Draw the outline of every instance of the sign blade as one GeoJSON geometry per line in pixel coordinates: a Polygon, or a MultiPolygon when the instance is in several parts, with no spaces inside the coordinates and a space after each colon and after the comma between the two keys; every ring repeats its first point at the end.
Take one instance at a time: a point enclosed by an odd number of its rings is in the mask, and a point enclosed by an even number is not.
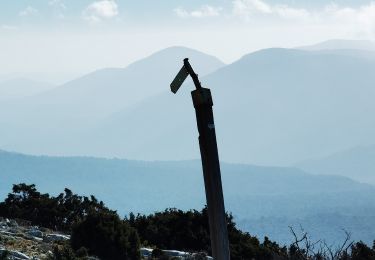
{"type": "Polygon", "coordinates": [[[183,66],[176,76],[175,78],[170,85],[171,91],[175,94],[181,86],[189,74],[190,73],[186,70],[185,66],[183,66]]]}

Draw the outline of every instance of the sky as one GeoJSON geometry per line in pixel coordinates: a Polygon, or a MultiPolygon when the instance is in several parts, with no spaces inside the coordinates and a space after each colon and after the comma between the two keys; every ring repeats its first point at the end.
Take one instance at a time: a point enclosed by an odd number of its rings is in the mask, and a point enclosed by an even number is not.
{"type": "Polygon", "coordinates": [[[156,51],[172,46],[186,46],[214,55],[226,63],[231,63],[247,53],[270,47],[292,47],[311,44],[331,39],[348,39],[375,40],[375,1],[365,0],[343,0],[339,1],[307,0],[191,0],[187,1],[177,0],[139,0],[135,1],[123,0],[4,0],[0,2],[0,79],[15,77],[24,77],[59,84],[99,69],[109,67],[123,67],[156,51]]]}

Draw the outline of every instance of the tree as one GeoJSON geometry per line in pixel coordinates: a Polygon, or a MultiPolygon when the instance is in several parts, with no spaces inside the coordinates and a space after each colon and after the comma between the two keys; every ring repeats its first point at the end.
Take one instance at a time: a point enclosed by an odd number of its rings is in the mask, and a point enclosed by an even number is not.
{"type": "Polygon", "coordinates": [[[96,212],[94,211],[89,213],[83,221],[73,227],[71,239],[71,246],[76,250],[82,247],[87,248],[89,254],[96,255],[102,259],[128,259],[135,260],[140,259],[139,248],[140,246],[137,232],[125,222],[119,219],[117,214],[105,212],[96,212]]]}
{"type": "Polygon", "coordinates": [[[352,245],[351,249],[352,253],[351,255],[352,255],[351,259],[354,260],[375,260],[375,250],[374,250],[370,248],[365,244],[361,241],[352,245]]]}
{"type": "MultiPolygon", "coordinates": [[[[174,248],[172,249],[194,252],[204,252],[211,253],[210,240],[208,222],[207,207],[199,211],[193,210],[184,212],[176,209],[168,209],[163,212],[158,212],[149,216],[141,215],[134,216],[132,213],[129,217],[129,222],[133,227],[137,229],[142,243],[162,248],[174,248]]],[[[272,259],[272,256],[286,254],[286,248],[282,249],[275,243],[267,239],[262,245],[257,238],[253,237],[249,234],[241,231],[236,228],[233,218],[230,214],[227,215],[228,227],[231,255],[231,260],[242,259],[272,259]]]]}
{"type": "Polygon", "coordinates": [[[56,197],[50,197],[49,194],[42,194],[36,190],[35,185],[27,185],[23,183],[13,186],[13,192],[8,194],[8,196],[4,202],[0,203],[0,216],[11,218],[17,218],[31,221],[33,225],[38,225],[56,230],[66,231],[68,232],[72,230],[73,225],[83,220],[90,211],[103,212],[115,212],[109,210],[100,200],[100,202],[93,196],[87,197],[75,195],[71,190],[67,189],[56,197]]]}

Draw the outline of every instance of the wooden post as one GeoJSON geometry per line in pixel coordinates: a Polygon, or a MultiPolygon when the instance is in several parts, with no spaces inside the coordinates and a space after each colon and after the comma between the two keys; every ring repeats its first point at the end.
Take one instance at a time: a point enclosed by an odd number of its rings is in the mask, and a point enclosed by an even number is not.
{"type": "Polygon", "coordinates": [[[204,179],[208,213],[212,253],[215,260],[230,260],[230,254],[226,219],[222,186],[219,160],[214,121],[212,108],[213,104],[212,98],[210,90],[206,88],[202,88],[197,75],[189,64],[188,59],[184,59],[184,65],[172,83],[171,88],[172,92],[176,93],[188,75],[191,76],[197,89],[191,92],[196,114],[197,124],[199,135],[199,141],[202,163],[204,179]]]}
{"type": "Polygon", "coordinates": [[[212,108],[213,104],[210,90],[206,88],[200,88],[192,92],[192,97],[196,113],[197,123],[199,134],[199,140],[202,163],[208,212],[211,243],[212,252],[214,260],[229,260],[230,258],[228,238],[227,227],[222,186],[220,169],[214,121],[212,108]]]}

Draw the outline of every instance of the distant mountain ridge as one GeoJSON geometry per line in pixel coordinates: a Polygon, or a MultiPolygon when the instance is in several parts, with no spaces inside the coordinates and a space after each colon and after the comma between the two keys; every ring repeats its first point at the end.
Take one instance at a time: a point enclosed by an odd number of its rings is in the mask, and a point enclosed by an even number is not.
{"type": "MultiPolygon", "coordinates": [[[[373,101],[375,97],[375,90],[372,83],[375,79],[375,59],[363,58],[352,53],[344,55],[336,51],[308,51],[288,49],[268,49],[247,55],[238,61],[224,67],[213,73],[201,78],[202,84],[211,88],[214,101],[214,108],[220,155],[225,161],[254,163],[264,165],[288,165],[309,158],[329,153],[362,143],[375,142],[375,124],[368,116],[375,108],[373,101]]],[[[99,156],[113,155],[119,157],[148,160],[158,160],[199,158],[199,149],[196,142],[197,134],[195,127],[195,118],[189,91],[194,87],[187,84],[184,91],[174,95],[167,90],[162,94],[148,99],[130,109],[115,114],[102,121],[86,135],[88,146],[86,151],[81,150],[80,154],[86,154],[90,151],[99,156]],[[133,136],[143,136],[135,140],[133,136]]]]}
{"type": "Polygon", "coordinates": [[[35,81],[24,78],[15,78],[13,79],[8,79],[4,81],[0,82],[0,101],[23,98],[35,95],[51,89],[55,87],[54,85],[48,83],[35,81]]]}
{"type": "Polygon", "coordinates": [[[86,135],[91,126],[110,114],[126,108],[169,88],[170,82],[183,64],[182,58],[190,57],[192,63],[202,76],[224,66],[222,62],[214,57],[192,49],[181,47],[171,47],[152,55],[125,68],[103,69],[69,82],[54,89],[18,102],[5,105],[0,104],[0,125],[4,127],[0,129],[0,147],[32,153],[40,153],[36,150],[42,149],[41,153],[54,154],[79,154],[77,149],[85,145],[80,141],[77,147],[77,139],[81,140],[81,135],[86,135]]]}
{"type": "Polygon", "coordinates": [[[360,50],[375,51],[375,42],[371,41],[363,40],[347,40],[338,39],[334,40],[328,40],[317,44],[300,47],[297,47],[297,49],[308,50],[312,51],[321,50],[344,50],[342,49],[350,50],[348,49],[355,50],[360,50]]]}
{"type": "MultiPolygon", "coordinates": [[[[288,226],[292,225],[298,228],[300,224],[314,237],[334,242],[340,241],[342,234],[342,227],[353,233],[353,239],[371,243],[375,235],[375,230],[370,226],[375,224],[375,186],[358,183],[347,178],[336,176],[312,175],[295,168],[279,167],[267,167],[221,163],[225,199],[227,211],[232,212],[242,228],[261,238],[266,235],[272,239],[282,242],[290,242],[291,237],[288,232],[288,226]]],[[[107,206],[118,211],[121,216],[130,212],[149,213],[167,208],[200,209],[205,205],[204,185],[200,161],[150,162],[82,157],[66,157],[32,156],[2,151],[0,155],[0,198],[4,198],[14,183],[35,183],[41,192],[47,192],[55,195],[66,187],[80,194],[87,195],[95,195],[98,199],[106,202],[107,206]]]]}
{"type": "Polygon", "coordinates": [[[155,53],[141,60],[135,62],[124,68],[108,68],[99,70],[69,82],[55,89],[45,93],[38,97],[34,102],[46,102],[52,104],[75,106],[77,110],[82,110],[81,105],[85,104],[87,113],[97,113],[106,114],[115,112],[122,108],[135,104],[143,99],[159,93],[169,86],[169,81],[173,78],[175,73],[182,67],[182,58],[191,57],[192,62],[203,76],[210,73],[225,65],[220,60],[214,57],[195,50],[183,47],[171,47],[155,53]]]}
{"type": "Polygon", "coordinates": [[[267,235],[273,240],[284,242],[291,238],[288,234],[288,226],[292,225],[298,228],[300,224],[316,238],[338,241],[342,238],[342,227],[352,232],[354,240],[363,240],[371,244],[375,236],[375,189],[367,183],[373,183],[374,149],[368,144],[375,144],[375,87],[375,56],[373,51],[341,43],[341,48],[331,42],[316,46],[310,50],[273,48],[251,53],[226,66],[216,58],[193,50],[178,47],[162,51],[124,68],[104,69],[71,81],[53,90],[12,102],[0,102],[0,145],[2,149],[49,156],[32,156],[0,151],[0,196],[4,197],[13,183],[25,182],[37,184],[40,191],[54,193],[68,187],[78,193],[88,195],[93,194],[123,215],[131,211],[147,213],[171,207],[201,209],[205,203],[200,160],[184,160],[200,158],[194,110],[189,92],[194,89],[189,78],[177,96],[170,93],[169,84],[182,65],[182,59],[188,56],[203,85],[212,89],[215,121],[220,157],[222,161],[262,165],[258,166],[222,163],[222,172],[227,210],[232,212],[242,228],[260,237],[267,235]],[[50,155],[80,155],[122,159],[105,159],[89,157],[54,157],[50,155]],[[362,146],[348,151],[347,147],[353,147],[362,146]],[[291,165],[295,167],[274,167],[291,165]]]}
{"type": "Polygon", "coordinates": [[[319,174],[336,174],[348,177],[352,179],[366,183],[370,183],[375,185],[375,146],[373,145],[371,146],[360,146],[350,149],[335,153],[329,156],[324,157],[324,158],[307,160],[296,164],[295,166],[308,172],[319,174]]]}
{"type": "Polygon", "coordinates": [[[49,92],[0,109],[0,137],[0,147],[25,153],[60,155],[86,155],[144,160],[178,160],[199,158],[195,117],[189,90],[193,89],[190,79],[185,83],[184,90],[175,95],[169,93],[169,84],[182,65],[182,57],[190,57],[203,85],[212,89],[220,155],[225,161],[271,165],[286,165],[327,154],[360,144],[375,143],[375,123],[368,117],[375,112],[373,83],[375,79],[375,55],[368,55],[371,51],[355,50],[329,50],[311,51],[291,49],[268,49],[249,54],[229,65],[224,65],[214,57],[185,48],[172,48],[157,53],[124,69],[109,69],[88,75],[49,92]]]}

